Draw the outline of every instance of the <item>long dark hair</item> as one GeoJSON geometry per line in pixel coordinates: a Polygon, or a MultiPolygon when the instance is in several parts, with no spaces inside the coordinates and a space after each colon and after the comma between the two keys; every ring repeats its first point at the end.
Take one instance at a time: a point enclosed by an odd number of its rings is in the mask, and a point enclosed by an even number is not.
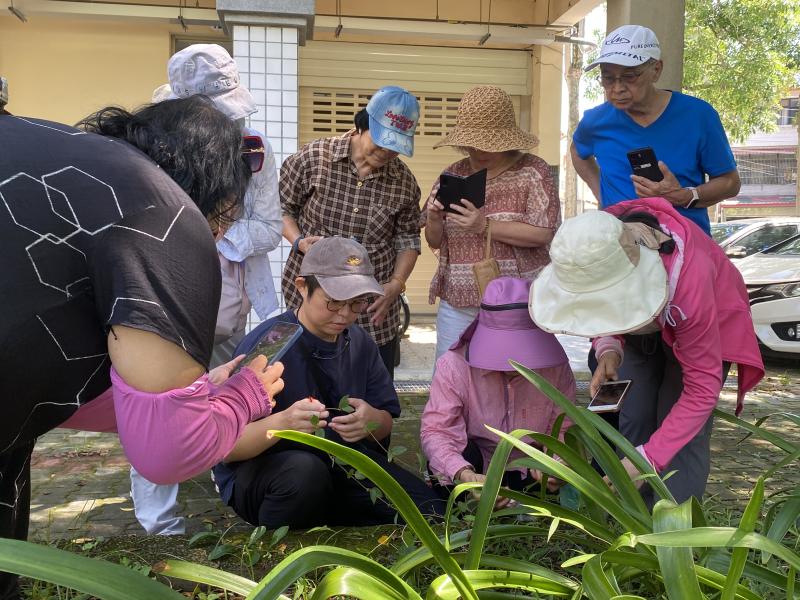
{"type": "Polygon", "coordinates": [[[225,222],[241,212],[245,192],[250,180],[251,172],[241,155],[242,133],[239,125],[217,110],[209,99],[203,96],[192,96],[184,99],[169,100],[145,106],[133,112],[117,107],[106,107],[80,121],[76,126],[87,131],[120,139],[134,146],[149,156],[185,191],[208,219],[225,222]]]}

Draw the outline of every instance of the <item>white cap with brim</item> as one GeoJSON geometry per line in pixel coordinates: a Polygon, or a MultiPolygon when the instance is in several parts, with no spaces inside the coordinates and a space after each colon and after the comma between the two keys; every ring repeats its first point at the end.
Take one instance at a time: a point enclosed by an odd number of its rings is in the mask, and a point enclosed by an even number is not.
{"type": "Polygon", "coordinates": [[[654,32],[648,28],[637,25],[625,25],[614,30],[606,37],[602,44],[599,56],[584,69],[588,71],[603,63],[620,65],[626,67],[632,67],[640,65],[651,59],[660,60],[660,44],[654,32]]]}
{"type": "Polygon", "coordinates": [[[390,150],[409,157],[413,156],[414,146],[414,133],[419,120],[419,107],[416,97],[406,90],[397,86],[386,86],[375,93],[370,100],[366,108],[369,118],[369,129],[372,140],[377,146],[390,150]]]}
{"type": "Polygon", "coordinates": [[[621,334],[636,331],[659,316],[668,299],[667,273],[658,251],[638,245],[630,232],[619,219],[603,211],[588,211],[565,222],[555,235],[550,250],[551,263],[542,270],[531,286],[529,308],[531,317],[540,328],[548,332],[589,337],[621,334]]]}
{"type": "Polygon", "coordinates": [[[233,120],[239,120],[257,112],[258,108],[250,92],[241,84],[238,69],[234,60],[223,47],[216,44],[194,44],[178,52],[171,57],[168,63],[169,84],[172,91],[172,98],[183,98],[200,94],[208,96],[218,110],[233,120]]]}

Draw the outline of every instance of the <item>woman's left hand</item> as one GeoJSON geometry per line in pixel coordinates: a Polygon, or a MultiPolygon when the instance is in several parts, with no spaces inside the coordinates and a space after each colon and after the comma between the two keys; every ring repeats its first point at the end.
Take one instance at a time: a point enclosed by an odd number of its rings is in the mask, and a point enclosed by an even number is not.
{"type": "MultiPolygon", "coordinates": [[[[626,472],[633,482],[637,489],[641,487],[644,482],[644,478],[636,479],[636,478],[640,477],[641,473],[637,467],[626,456],[621,462],[622,465],[626,472]]],[[[613,488],[611,483],[607,476],[603,479],[609,486],[613,488]]]]}
{"type": "Polygon", "coordinates": [[[236,369],[245,357],[245,355],[243,354],[236,357],[232,360],[217,367],[209,371],[208,377],[208,381],[215,385],[220,385],[226,381],[236,369]]]}
{"type": "Polygon", "coordinates": [[[470,233],[480,234],[485,230],[487,219],[469,200],[461,199],[461,204],[450,204],[451,209],[456,212],[450,214],[447,218],[449,223],[454,224],[459,228],[470,233]]]}

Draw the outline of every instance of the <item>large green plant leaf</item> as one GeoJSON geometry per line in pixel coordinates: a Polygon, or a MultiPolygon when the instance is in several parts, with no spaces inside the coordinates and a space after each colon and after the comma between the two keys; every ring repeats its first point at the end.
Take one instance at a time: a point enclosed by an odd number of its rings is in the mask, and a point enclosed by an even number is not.
{"type": "MultiPolygon", "coordinates": [[[[612,493],[607,485],[601,481],[599,485],[586,480],[571,468],[532,446],[523,442],[516,437],[520,433],[519,429],[510,435],[487,426],[490,431],[502,439],[507,440],[519,450],[538,463],[540,469],[549,473],[571,484],[583,495],[593,497],[597,502],[602,502],[608,513],[628,530],[638,533],[652,530],[646,527],[628,511],[612,493]]],[[[523,431],[524,436],[533,432],[523,431]]],[[[627,484],[632,485],[629,478],[627,484]]]]}
{"type": "Polygon", "coordinates": [[[792,454],[800,449],[800,445],[794,444],[782,437],[767,430],[719,409],[714,409],[714,413],[715,417],[733,424],[748,431],[755,436],[768,441],[775,446],[788,453],[792,454]]]}
{"type": "Polygon", "coordinates": [[[375,561],[356,552],[331,546],[311,546],[297,551],[289,555],[273,568],[247,595],[247,600],[271,600],[277,597],[298,579],[321,567],[330,566],[342,566],[361,571],[396,594],[393,598],[406,598],[411,599],[419,597],[413,589],[402,579],[375,561]]]}
{"type": "Polygon", "coordinates": [[[0,539],[0,570],[51,583],[78,591],[103,600],[185,600],[181,594],[160,583],[126,567],[98,559],[77,555],[70,552],[19,540],[0,539]]]}
{"type": "MultiPolygon", "coordinates": [[[[704,598],[694,570],[694,562],[691,548],[658,546],[657,551],[657,556],[668,597],[672,600],[699,600],[704,598]]],[[[655,505],[653,513],[654,531],[659,532],[681,530],[688,530],[692,528],[692,504],[691,499],[679,505],[662,499],[655,505]]],[[[736,589],[736,582],[731,587],[732,591],[736,589]]]]}
{"type": "MultiPolygon", "coordinates": [[[[611,564],[622,565],[632,567],[644,573],[649,572],[661,579],[660,565],[656,557],[628,551],[607,551],[602,554],[604,562],[611,564]]],[[[725,574],[695,564],[694,569],[700,583],[721,591],[725,584],[725,574]]],[[[760,596],[740,584],[737,588],[737,598],[743,600],[764,600],[760,596]]]]}
{"type": "MultiPolygon", "coordinates": [[[[246,597],[256,587],[256,582],[234,574],[214,568],[190,562],[174,560],[168,560],[156,566],[153,570],[162,575],[217,587],[246,597]]],[[[281,600],[287,597],[283,596],[281,600]]]]}
{"type": "Polygon", "coordinates": [[[800,555],[760,534],[743,532],[735,528],[727,527],[703,527],[684,531],[674,531],[641,535],[635,537],[637,542],[657,547],[661,546],[684,547],[723,547],[736,548],[741,547],[770,552],[795,569],[800,569],[800,555]]]}
{"type": "Polygon", "coordinates": [[[619,588],[613,573],[606,571],[603,566],[603,561],[600,554],[589,559],[584,565],[582,569],[582,583],[585,592],[591,600],[608,600],[623,593],[619,588]]]}
{"type": "MultiPolygon", "coordinates": [[[[731,556],[731,561],[725,587],[722,592],[720,600],[733,600],[736,587],[740,579],[747,561],[749,549],[745,547],[738,547],[733,549],[731,556]]],[[[742,532],[750,533],[754,531],[759,519],[762,504],[764,496],[764,478],[762,475],[758,480],[754,488],[752,496],[745,509],[738,528],[742,532]]]]}
{"type": "Polygon", "coordinates": [[[324,451],[354,467],[379,488],[424,545],[429,548],[437,563],[452,580],[465,600],[478,600],[477,595],[470,585],[459,565],[455,562],[409,496],[396,480],[372,460],[359,451],[316,436],[294,431],[273,431],[272,435],[281,438],[300,442],[324,451]]]}
{"type": "MultiPolygon", "coordinates": [[[[796,524],[800,518],[800,486],[794,489],[791,496],[782,501],[782,507],[778,509],[769,526],[766,536],[779,544],[790,528],[796,524]]],[[[762,555],[762,563],[766,564],[769,560],[771,554],[764,552],[762,555]]]]}
{"type": "Polygon", "coordinates": [[[378,598],[382,600],[421,600],[421,596],[415,592],[411,591],[398,592],[395,588],[387,585],[382,581],[363,571],[346,567],[340,567],[331,571],[318,583],[311,600],[325,600],[342,596],[364,600],[372,600],[378,598]]]}
{"type": "Polygon", "coordinates": [[[633,518],[639,520],[646,529],[650,530],[652,525],[649,513],[638,491],[623,467],[616,453],[606,440],[610,440],[642,473],[653,475],[650,484],[653,489],[660,497],[675,501],[671,494],[649,464],[628,440],[613,427],[596,414],[574,404],[543,377],[515,361],[509,363],[565,412],[582,433],[581,440],[606,474],[633,518]]]}
{"type": "MultiPolygon", "coordinates": [[[[465,570],[464,572],[474,589],[479,590],[491,588],[509,588],[556,596],[571,596],[576,592],[573,588],[527,572],[520,572],[509,570],[465,570]]],[[[458,600],[461,596],[448,575],[442,575],[432,582],[426,595],[426,600],[458,600]]]]}
{"type": "MultiPolygon", "coordinates": [[[[772,570],[750,561],[745,564],[743,573],[748,580],[769,586],[782,593],[786,588],[786,577],[784,573],[772,570]]],[[[731,557],[726,549],[714,549],[709,555],[706,561],[706,566],[719,576],[723,582],[726,577],[730,567],[730,561],[731,557]]],[[[740,583],[738,594],[742,596],[742,587],[740,583]]],[[[796,594],[794,599],[800,599],[800,594],[796,594]]],[[[760,596],[755,596],[755,600],[762,600],[760,596]]],[[[700,574],[699,568],[698,566],[698,574],[700,574]]],[[[722,589],[721,585],[718,589],[722,589]]]]}

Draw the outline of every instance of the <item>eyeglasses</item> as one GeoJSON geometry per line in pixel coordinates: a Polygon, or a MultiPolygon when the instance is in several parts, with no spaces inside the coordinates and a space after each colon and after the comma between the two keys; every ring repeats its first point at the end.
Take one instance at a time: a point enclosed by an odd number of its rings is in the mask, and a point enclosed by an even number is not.
{"type": "Polygon", "coordinates": [[[252,173],[257,173],[262,169],[265,156],[265,150],[263,141],[261,137],[248,135],[243,137],[242,150],[242,156],[245,160],[250,168],[252,173]]]}
{"type": "Polygon", "coordinates": [[[613,76],[609,74],[601,74],[598,79],[602,87],[607,88],[611,88],[619,81],[624,86],[629,86],[635,84],[648,67],[646,67],[636,71],[625,72],[618,76],[613,76]]]}
{"type": "Polygon", "coordinates": [[[343,301],[328,299],[326,304],[328,311],[335,313],[340,312],[345,306],[349,306],[350,311],[355,314],[360,314],[372,304],[373,300],[372,298],[358,298],[353,300],[343,301]]]}

